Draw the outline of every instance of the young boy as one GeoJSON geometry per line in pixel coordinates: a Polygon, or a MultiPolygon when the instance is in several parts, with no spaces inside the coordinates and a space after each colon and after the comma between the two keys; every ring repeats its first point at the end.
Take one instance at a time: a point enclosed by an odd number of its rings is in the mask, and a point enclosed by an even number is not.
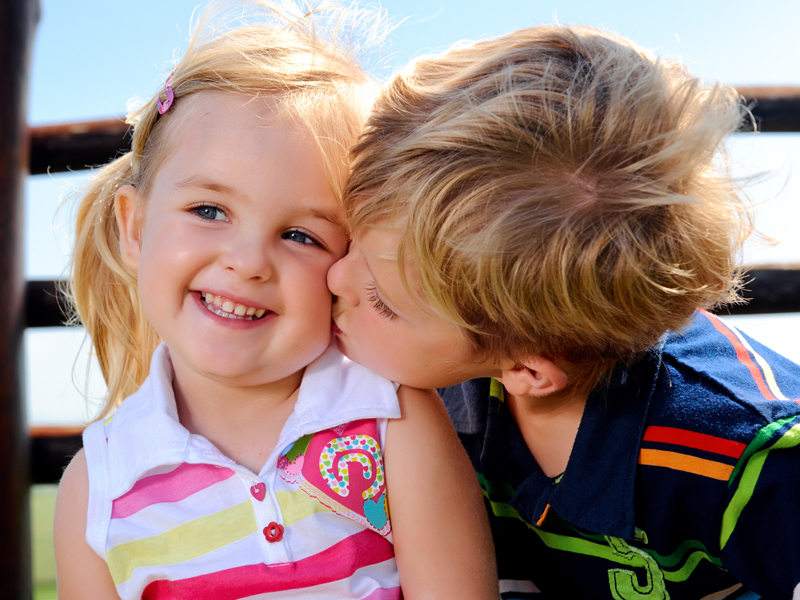
{"type": "Polygon", "coordinates": [[[735,260],[750,229],[750,217],[721,158],[723,138],[738,128],[744,112],[733,89],[705,85],[678,64],[660,59],[622,39],[592,29],[557,26],[528,29],[418,62],[386,86],[358,147],[345,205],[353,235],[350,253],[329,272],[339,346],[352,358],[403,385],[444,388],[442,396],[481,481],[492,524],[503,598],[716,598],[800,598],[800,368],[702,310],[736,299],[742,281],[735,260]]]}

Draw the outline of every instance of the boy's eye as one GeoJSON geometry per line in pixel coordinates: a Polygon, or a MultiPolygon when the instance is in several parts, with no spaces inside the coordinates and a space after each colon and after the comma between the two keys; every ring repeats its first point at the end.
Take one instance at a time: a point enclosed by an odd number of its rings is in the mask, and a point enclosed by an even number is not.
{"type": "Polygon", "coordinates": [[[298,230],[292,230],[286,232],[282,234],[282,239],[293,241],[305,245],[320,245],[318,241],[305,232],[298,230]]]}
{"type": "Polygon", "coordinates": [[[211,205],[204,205],[195,207],[192,209],[195,214],[203,219],[215,221],[228,221],[227,217],[224,211],[219,207],[211,205]]]}
{"type": "Polygon", "coordinates": [[[370,303],[379,315],[383,316],[391,321],[397,319],[397,314],[378,297],[377,286],[374,284],[367,288],[368,298],[370,303]]]}

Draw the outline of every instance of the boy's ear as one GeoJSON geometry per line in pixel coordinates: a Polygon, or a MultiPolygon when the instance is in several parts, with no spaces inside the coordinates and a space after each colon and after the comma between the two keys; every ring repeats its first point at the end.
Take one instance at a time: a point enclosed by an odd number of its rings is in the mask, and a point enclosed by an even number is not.
{"type": "Polygon", "coordinates": [[[114,202],[115,214],[120,236],[120,251],[123,262],[134,270],[138,270],[138,264],[141,250],[140,243],[140,230],[137,217],[138,197],[138,192],[133,185],[123,185],[115,192],[114,202]]]}
{"type": "Polygon", "coordinates": [[[502,382],[507,391],[514,396],[545,396],[561,390],[567,385],[568,378],[565,372],[551,360],[541,357],[532,357],[524,360],[517,364],[502,370],[502,382]]]}

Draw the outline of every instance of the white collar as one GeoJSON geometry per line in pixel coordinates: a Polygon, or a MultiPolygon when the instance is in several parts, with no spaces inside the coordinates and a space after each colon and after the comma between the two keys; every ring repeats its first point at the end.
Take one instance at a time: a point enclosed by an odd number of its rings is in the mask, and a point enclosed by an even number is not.
{"type": "MultiPolygon", "coordinates": [[[[179,423],[172,385],[173,371],[168,348],[162,343],[156,350],[151,361],[150,374],[138,391],[125,399],[105,428],[108,445],[110,498],[116,498],[128,491],[143,474],[157,467],[185,462],[233,465],[233,461],[224,456],[204,437],[192,434],[179,423]]],[[[276,450],[282,449],[302,436],[356,420],[371,418],[400,418],[400,413],[395,384],[344,357],[333,342],[324,353],[306,368],[293,412],[283,427],[276,450]]]]}

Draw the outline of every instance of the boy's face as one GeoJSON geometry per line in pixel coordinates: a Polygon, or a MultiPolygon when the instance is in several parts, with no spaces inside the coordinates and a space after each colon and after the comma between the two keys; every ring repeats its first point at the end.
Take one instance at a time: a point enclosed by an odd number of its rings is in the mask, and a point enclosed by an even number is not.
{"type": "MultiPolygon", "coordinates": [[[[493,362],[482,359],[460,329],[423,308],[424,300],[412,298],[401,282],[396,258],[400,233],[397,229],[369,227],[352,241],[348,254],[333,265],[328,274],[328,287],[337,297],[333,306],[334,329],[340,349],[350,358],[392,381],[417,388],[446,387],[475,377],[500,376],[500,370],[493,362]]],[[[414,276],[413,267],[405,270],[412,283],[414,276]]]]}

